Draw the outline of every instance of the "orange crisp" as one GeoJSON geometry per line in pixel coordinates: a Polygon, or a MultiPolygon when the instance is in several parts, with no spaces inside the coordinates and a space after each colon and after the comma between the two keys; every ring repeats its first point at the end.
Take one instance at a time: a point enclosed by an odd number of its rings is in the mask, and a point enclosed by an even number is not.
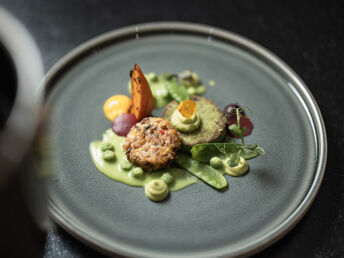
{"type": "Polygon", "coordinates": [[[134,114],[137,120],[140,121],[144,118],[150,115],[154,108],[154,101],[150,87],[144,75],[139,66],[135,62],[134,69],[130,72],[131,82],[131,100],[130,113],[134,114]]]}
{"type": "Polygon", "coordinates": [[[197,103],[191,100],[187,100],[180,102],[177,108],[181,115],[186,118],[190,118],[196,113],[197,107],[197,103]]]}
{"type": "Polygon", "coordinates": [[[104,113],[107,119],[108,119],[112,122],[115,118],[124,113],[128,113],[131,101],[130,100],[127,96],[123,95],[115,95],[106,100],[103,107],[104,113]]]}

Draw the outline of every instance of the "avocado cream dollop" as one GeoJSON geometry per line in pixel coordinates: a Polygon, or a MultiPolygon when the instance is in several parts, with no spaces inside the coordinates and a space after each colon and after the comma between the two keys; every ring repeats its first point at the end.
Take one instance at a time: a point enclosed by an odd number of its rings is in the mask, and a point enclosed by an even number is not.
{"type": "Polygon", "coordinates": [[[146,184],[145,187],[145,193],[148,198],[153,201],[160,201],[164,199],[168,196],[169,192],[169,189],[167,185],[163,180],[159,179],[155,179],[146,184]]]}
{"type": "Polygon", "coordinates": [[[184,117],[178,110],[177,108],[172,115],[171,120],[172,125],[176,128],[175,129],[181,132],[188,133],[192,132],[199,128],[201,121],[200,117],[199,116],[196,111],[190,118],[188,118],[184,117]]]}
{"type": "Polygon", "coordinates": [[[240,176],[244,174],[248,171],[248,164],[244,158],[242,157],[241,156],[237,166],[231,167],[228,163],[230,160],[230,158],[225,159],[223,163],[224,164],[225,172],[230,175],[233,176],[240,176]]]}

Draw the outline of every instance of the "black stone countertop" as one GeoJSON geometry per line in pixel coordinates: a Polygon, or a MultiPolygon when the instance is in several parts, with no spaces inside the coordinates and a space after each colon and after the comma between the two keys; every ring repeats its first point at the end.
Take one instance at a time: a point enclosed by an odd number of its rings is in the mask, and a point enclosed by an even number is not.
{"type": "MultiPolygon", "coordinates": [[[[292,231],[275,244],[255,256],[260,257],[344,257],[344,178],[343,167],[339,163],[344,157],[344,112],[344,90],[344,7],[343,2],[337,1],[207,1],[158,1],[70,0],[0,0],[0,4],[11,12],[24,23],[35,39],[41,51],[46,71],[50,68],[55,62],[73,48],[85,41],[104,32],[132,24],[155,21],[184,21],[208,24],[238,33],[257,42],[273,52],[293,68],[305,82],[313,94],[322,112],[328,135],[328,159],[326,171],[322,186],[310,210],[292,231]]],[[[104,256],[81,243],[57,226],[56,229],[48,233],[44,257],[102,257],[104,256]]]]}

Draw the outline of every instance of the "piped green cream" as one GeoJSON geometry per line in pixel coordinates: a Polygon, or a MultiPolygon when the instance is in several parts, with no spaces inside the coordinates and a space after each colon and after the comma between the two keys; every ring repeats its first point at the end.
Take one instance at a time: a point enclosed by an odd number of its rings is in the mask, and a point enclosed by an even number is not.
{"type": "Polygon", "coordinates": [[[201,123],[201,120],[197,112],[193,114],[190,118],[186,118],[176,109],[172,115],[171,120],[172,125],[179,131],[185,133],[190,133],[198,129],[201,123]]]}

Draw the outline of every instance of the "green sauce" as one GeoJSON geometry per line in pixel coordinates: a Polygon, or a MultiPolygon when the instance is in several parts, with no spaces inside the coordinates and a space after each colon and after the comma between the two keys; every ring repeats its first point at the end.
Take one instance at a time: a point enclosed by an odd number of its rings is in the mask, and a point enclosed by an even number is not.
{"type": "Polygon", "coordinates": [[[171,100],[172,102],[172,97],[170,96],[168,91],[164,83],[165,78],[164,80],[163,76],[158,76],[154,73],[150,73],[145,75],[150,86],[155,103],[155,107],[157,108],[161,108],[166,106],[171,100]]]}
{"type": "Polygon", "coordinates": [[[128,164],[124,165],[124,163],[128,162],[122,146],[126,138],[118,136],[109,128],[103,135],[103,141],[93,141],[90,145],[90,151],[92,159],[97,169],[106,176],[112,179],[131,186],[143,187],[154,179],[159,179],[165,173],[169,173],[173,178],[173,182],[169,186],[169,191],[176,191],[186,187],[198,181],[198,180],[183,169],[173,168],[173,167],[159,171],[151,172],[144,171],[143,175],[136,177],[132,175],[132,171],[136,168],[133,164],[131,168],[128,164]],[[114,150],[116,157],[113,161],[107,161],[103,159],[102,144],[103,142],[110,143],[114,146],[114,150]]]}

